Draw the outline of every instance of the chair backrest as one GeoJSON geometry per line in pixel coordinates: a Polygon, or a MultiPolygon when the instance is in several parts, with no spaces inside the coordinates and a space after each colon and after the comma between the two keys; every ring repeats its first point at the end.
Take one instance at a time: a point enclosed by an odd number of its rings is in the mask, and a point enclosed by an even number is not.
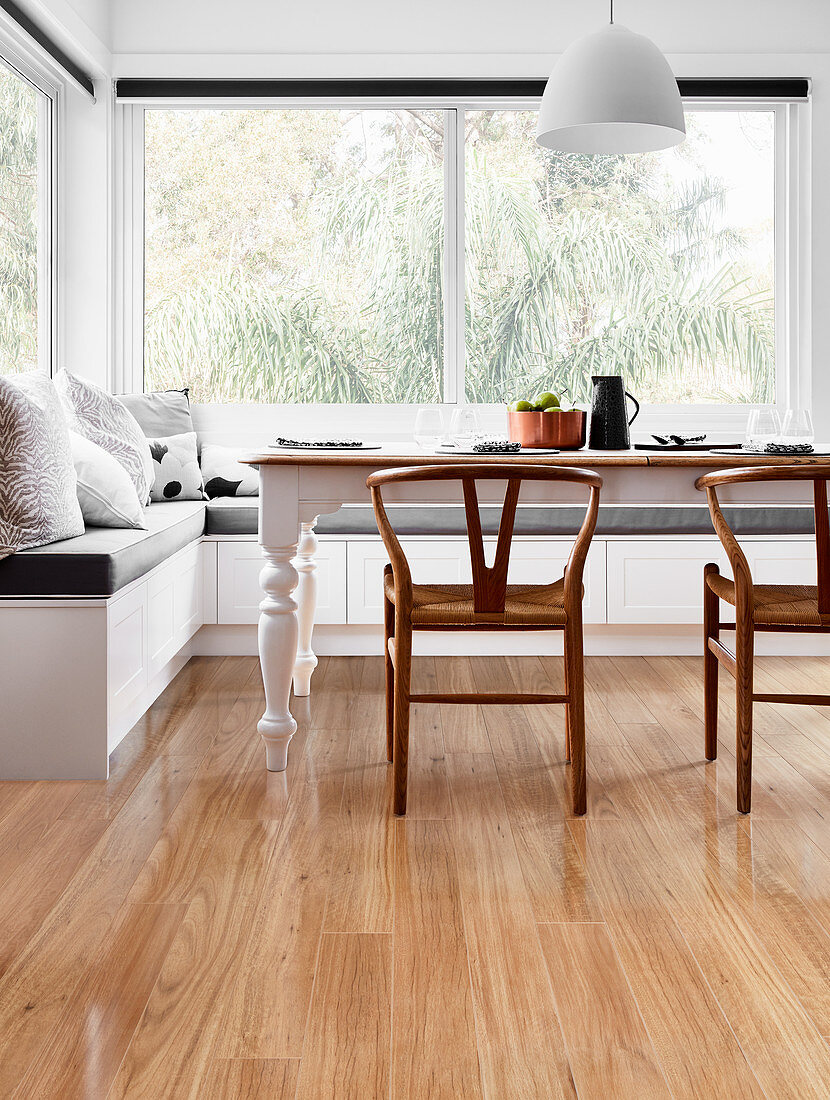
{"type": "Polygon", "coordinates": [[[510,551],[521,483],[526,480],[573,483],[586,486],[590,493],[584,519],[572,549],[565,575],[566,588],[578,584],[581,591],[583,565],[595,529],[602,478],[597,474],[580,468],[500,463],[469,463],[396,468],[377,472],[368,477],[367,485],[370,489],[378,527],[390,558],[396,585],[411,591],[411,575],[406,557],[384,507],[382,489],[383,485],[422,482],[461,481],[472,570],[474,608],[476,613],[502,613],[505,608],[510,551]],[[506,481],[507,485],[503,502],[493,565],[486,565],[476,482],[485,480],[506,481]]]}
{"type": "Polygon", "coordinates": [[[717,488],[726,485],[781,481],[811,481],[813,485],[813,497],[817,566],[818,611],[822,615],[830,615],[830,518],[828,514],[827,482],[830,477],[830,463],[811,462],[806,464],[733,469],[704,475],[695,481],[696,488],[706,491],[708,504],[715,529],[729,557],[737,584],[739,570],[751,587],[752,581],[748,563],[722,512],[717,495],[717,488]]]}

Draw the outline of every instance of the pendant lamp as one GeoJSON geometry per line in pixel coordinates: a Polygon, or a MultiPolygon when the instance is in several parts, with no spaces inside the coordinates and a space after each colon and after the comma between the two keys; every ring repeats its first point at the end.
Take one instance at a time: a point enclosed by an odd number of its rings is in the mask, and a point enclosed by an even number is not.
{"type": "Polygon", "coordinates": [[[539,111],[537,142],[544,147],[560,151],[586,153],[637,153],[673,147],[685,139],[685,123],[681,98],[675,77],[666,59],[652,41],[614,22],[613,0],[611,0],[611,20],[609,25],[572,43],[557,62],[546,85],[539,111]]]}

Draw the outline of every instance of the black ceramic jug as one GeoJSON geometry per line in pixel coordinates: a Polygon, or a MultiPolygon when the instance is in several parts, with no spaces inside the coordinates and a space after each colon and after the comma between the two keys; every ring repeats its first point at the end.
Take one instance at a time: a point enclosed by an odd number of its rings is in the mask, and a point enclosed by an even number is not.
{"type": "Polygon", "coordinates": [[[624,389],[622,378],[618,375],[611,376],[592,376],[593,392],[590,421],[589,448],[599,450],[630,449],[629,426],[637,416],[640,406],[636,399],[624,389]],[[635,407],[635,411],[629,420],[626,404],[626,398],[630,398],[635,407]]]}

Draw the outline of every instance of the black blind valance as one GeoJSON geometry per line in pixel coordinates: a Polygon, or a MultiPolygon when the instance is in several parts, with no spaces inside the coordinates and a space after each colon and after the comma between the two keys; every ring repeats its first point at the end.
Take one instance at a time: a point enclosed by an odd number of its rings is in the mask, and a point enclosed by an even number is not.
{"type": "Polygon", "coordinates": [[[85,91],[93,98],[96,97],[92,78],[66,54],[64,50],[13,0],[0,0],[0,9],[4,10],[18,25],[31,38],[85,91]]]}
{"type": "MultiPolygon", "coordinates": [[[[423,98],[427,99],[502,98],[540,98],[545,87],[546,79],[271,79],[259,80],[205,79],[157,79],[123,78],[115,81],[116,97],[123,100],[228,99],[374,99],[423,98]]],[[[682,97],[691,99],[806,100],[811,92],[808,78],[735,78],[725,79],[677,78],[682,97]]]]}

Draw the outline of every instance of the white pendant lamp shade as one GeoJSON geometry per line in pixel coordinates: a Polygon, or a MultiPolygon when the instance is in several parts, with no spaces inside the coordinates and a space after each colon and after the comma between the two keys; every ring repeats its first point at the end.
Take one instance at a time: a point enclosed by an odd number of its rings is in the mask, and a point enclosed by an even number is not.
{"type": "Polygon", "coordinates": [[[613,22],[603,29],[579,39],[568,47],[555,66],[546,86],[540,106],[537,140],[544,147],[560,151],[590,153],[637,153],[673,147],[685,139],[685,124],[682,104],[676,80],[666,59],[652,41],[613,22]]]}

